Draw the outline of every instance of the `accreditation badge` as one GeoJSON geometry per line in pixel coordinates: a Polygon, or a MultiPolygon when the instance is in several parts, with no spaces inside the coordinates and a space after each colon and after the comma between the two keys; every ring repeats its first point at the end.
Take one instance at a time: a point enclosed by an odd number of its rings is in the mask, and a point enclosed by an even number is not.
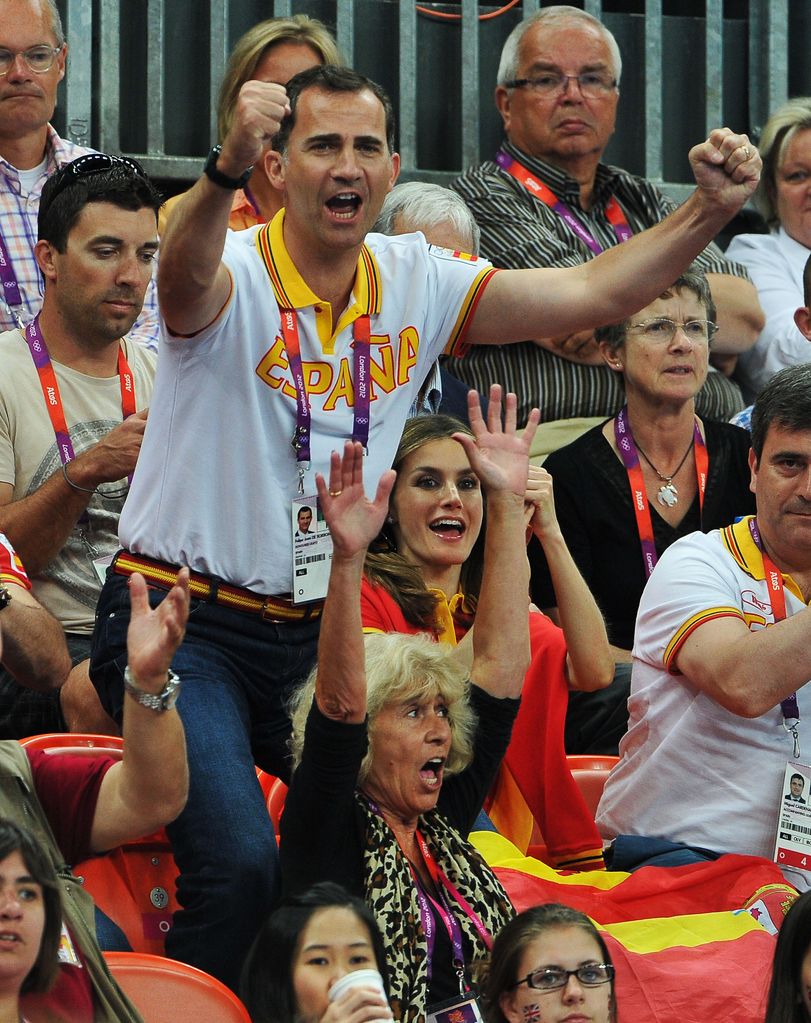
{"type": "Polygon", "coordinates": [[[452,998],[428,1008],[427,1017],[427,1023],[483,1023],[483,1017],[477,999],[473,993],[469,993],[452,998]]]}
{"type": "Polygon", "coordinates": [[[326,595],[332,557],[332,539],[315,495],[293,498],[291,505],[291,528],[293,544],[293,583],[291,588],[294,604],[302,604],[323,599],[326,595]]]}
{"type": "Polygon", "coordinates": [[[778,824],[774,856],[774,860],[779,866],[811,871],[811,766],[789,760],[785,768],[778,813],[778,824]]]}

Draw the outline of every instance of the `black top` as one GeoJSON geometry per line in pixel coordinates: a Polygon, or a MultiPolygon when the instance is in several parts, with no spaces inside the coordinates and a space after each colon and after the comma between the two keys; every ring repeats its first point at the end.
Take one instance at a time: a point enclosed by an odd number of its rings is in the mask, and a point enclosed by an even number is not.
{"type": "MultiPolygon", "coordinates": [[[[632,648],[636,613],[646,580],[627,472],[603,434],[601,425],[590,430],[570,444],[549,455],[544,464],[553,478],[556,510],[565,542],[605,617],[610,643],[627,650],[632,648]]],[[[656,551],[659,556],[678,538],[700,529],[705,532],[731,524],[737,517],[755,513],[754,495],[749,489],[748,453],[750,444],[748,431],[726,423],[704,420],[709,465],[703,515],[700,520],[698,492],[678,526],[673,527],[659,515],[654,501],[650,506],[656,551]]],[[[557,605],[543,551],[535,538],[528,549],[532,571],[531,585],[533,600],[541,609],[557,605]]]]}
{"type": "MultiPolygon", "coordinates": [[[[292,777],[280,826],[280,851],[283,895],[303,891],[319,881],[330,880],[340,884],[356,896],[365,897],[364,870],[365,818],[354,797],[359,766],[367,750],[367,725],[338,722],[321,714],[314,700],[307,722],[302,760],[292,777]]],[[[437,806],[448,822],[463,835],[467,835],[476,819],[505,754],[520,700],[494,698],[473,684],[470,699],[479,721],[474,744],[474,760],[466,770],[443,781],[437,806]]],[[[428,1006],[458,993],[458,981],[453,971],[451,947],[445,928],[437,925],[428,1006]]]]}

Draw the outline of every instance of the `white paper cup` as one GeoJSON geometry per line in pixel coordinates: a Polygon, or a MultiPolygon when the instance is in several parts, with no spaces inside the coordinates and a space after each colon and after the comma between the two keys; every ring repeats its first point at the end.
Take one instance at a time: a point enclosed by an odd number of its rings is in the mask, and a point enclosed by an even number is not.
{"type": "Polygon", "coordinates": [[[382,977],[376,969],[360,969],[347,974],[338,980],[331,988],[328,993],[328,998],[331,1003],[342,996],[346,991],[356,987],[372,987],[379,991],[382,996],[386,998],[382,977]]]}

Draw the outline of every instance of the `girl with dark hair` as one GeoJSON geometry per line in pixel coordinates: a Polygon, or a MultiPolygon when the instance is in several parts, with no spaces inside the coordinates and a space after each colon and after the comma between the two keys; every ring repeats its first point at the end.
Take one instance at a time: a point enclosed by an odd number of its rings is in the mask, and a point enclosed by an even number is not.
{"type": "Polygon", "coordinates": [[[331,882],[323,882],[300,894],[287,898],[269,918],[256,938],[245,964],[242,981],[242,998],[255,1023],[361,1023],[391,1019],[391,1011],[379,985],[387,989],[385,954],[381,935],[373,915],[362,900],[348,894],[344,888],[331,882]],[[357,971],[364,971],[365,983],[351,987],[330,1001],[330,991],[339,979],[357,971]],[[371,971],[377,971],[381,979],[376,983],[371,971]]]}
{"type": "Polygon", "coordinates": [[[792,905],[778,933],[773,964],[772,978],[764,1023],[809,1023],[811,1019],[811,892],[805,892],[792,905]]]}
{"type": "Polygon", "coordinates": [[[562,1020],[575,1019],[583,1023],[618,1023],[614,982],[614,969],[605,941],[587,916],[567,906],[551,903],[532,908],[518,915],[501,930],[495,940],[485,986],[484,1002],[486,1023],[557,1023],[562,1020]]]}
{"type": "Polygon", "coordinates": [[[0,819],[0,1023],[25,1023],[20,1008],[20,994],[40,994],[48,991],[56,978],[62,921],[60,898],[56,877],[47,855],[32,835],[5,819],[0,819]]]}

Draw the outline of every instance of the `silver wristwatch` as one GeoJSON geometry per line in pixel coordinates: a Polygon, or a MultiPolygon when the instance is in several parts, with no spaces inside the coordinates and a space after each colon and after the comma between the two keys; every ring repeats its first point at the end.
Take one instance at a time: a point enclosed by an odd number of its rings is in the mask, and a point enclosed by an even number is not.
{"type": "Polygon", "coordinates": [[[159,694],[148,693],[134,683],[129,667],[127,666],[124,673],[124,688],[138,703],[150,710],[160,713],[172,709],[175,705],[181,690],[181,681],[178,675],[169,668],[167,682],[159,694]]]}

